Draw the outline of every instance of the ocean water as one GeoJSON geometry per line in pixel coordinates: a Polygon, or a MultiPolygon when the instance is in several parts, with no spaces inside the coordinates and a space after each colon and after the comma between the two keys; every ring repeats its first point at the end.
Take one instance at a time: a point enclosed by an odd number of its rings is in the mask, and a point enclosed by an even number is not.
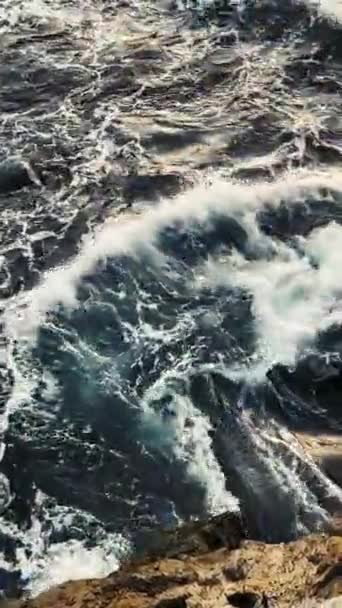
{"type": "Polygon", "coordinates": [[[342,69],[342,3],[263,0],[186,2],[116,0],[0,0],[0,285],[1,343],[0,584],[4,596],[33,595],[67,579],[106,576],[127,557],[147,548],[155,530],[227,511],[241,512],[250,538],[279,542],[326,529],[332,516],[341,510],[342,492],[303,450],[294,432],[341,434],[342,340],[342,118],[340,104],[342,69]]]}

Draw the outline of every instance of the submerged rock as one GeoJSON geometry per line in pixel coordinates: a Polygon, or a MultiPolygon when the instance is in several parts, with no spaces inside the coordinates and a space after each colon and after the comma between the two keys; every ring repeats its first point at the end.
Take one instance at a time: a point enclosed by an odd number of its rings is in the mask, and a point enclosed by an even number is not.
{"type": "Polygon", "coordinates": [[[0,193],[7,193],[12,192],[33,184],[33,181],[26,166],[22,162],[16,161],[7,161],[0,163],[0,193]]]}
{"type": "Polygon", "coordinates": [[[155,200],[163,196],[172,196],[176,194],[181,190],[184,180],[180,174],[176,174],[168,173],[169,174],[137,175],[129,175],[123,180],[125,181],[123,190],[125,199],[128,203],[132,203],[137,200],[155,200]]]}

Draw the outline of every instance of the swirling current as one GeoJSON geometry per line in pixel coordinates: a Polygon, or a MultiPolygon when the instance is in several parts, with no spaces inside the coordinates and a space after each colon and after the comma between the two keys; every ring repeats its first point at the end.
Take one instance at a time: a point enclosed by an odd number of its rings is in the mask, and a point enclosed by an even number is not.
{"type": "Polygon", "coordinates": [[[276,543],[325,529],[342,508],[342,490],[303,449],[299,433],[341,436],[342,340],[342,9],[338,1],[262,0],[199,1],[123,0],[0,0],[0,250],[1,344],[0,583],[3,596],[34,595],[56,583],[72,578],[107,575],[125,558],[148,547],[155,530],[226,511],[240,511],[250,537],[276,543]]]}

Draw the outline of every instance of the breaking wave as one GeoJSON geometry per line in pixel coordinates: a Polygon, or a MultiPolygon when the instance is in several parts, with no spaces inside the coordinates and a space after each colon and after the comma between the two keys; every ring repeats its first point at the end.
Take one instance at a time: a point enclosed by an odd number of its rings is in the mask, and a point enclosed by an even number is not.
{"type": "Polygon", "coordinates": [[[1,303],[1,454],[0,501],[1,585],[5,595],[34,594],[66,579],[107,575],[125,556],[148,548],[157,529],[228,510],[242,513],[250,537],[276,542],[325,529],[342,504],[342,491],[305,452],[295,432],[341,433],[342,212],[341,131],[339,107],[340,33],[338,3],[268,2],[228,2],[224,12],[212,1],[199,8],[192,3],[107,2],[95,3],[6,2],[0,2],[0,29],[6,40],[0,72],[1,138],[8,152],[0,157],[1,303]]]}

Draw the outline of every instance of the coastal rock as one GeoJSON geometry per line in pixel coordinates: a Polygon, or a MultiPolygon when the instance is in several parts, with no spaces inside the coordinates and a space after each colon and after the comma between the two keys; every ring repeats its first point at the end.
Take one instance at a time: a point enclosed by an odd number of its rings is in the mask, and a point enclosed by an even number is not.
{"type": "Polygon", "coordinates": [[[0,193],[6,193],[18,190],[26,186],[32,185],[33,181],[30,176],[27,167],[22,163],[18,161],[7,161],[0,163],[0,193]]]}
{"type": "Polygon", "coordinates": [[[172,196],[177,193],[181,188],[184,180],[180,174],[176,174],[168,173],[169,174],[139,175],[130,175],[124,178],[124,186],[123,191],[125,200],[129,203],[132,203],[137,200],[155,200],[162,196],[172,196]]]}
{"type": "Polygon", "coordinates": [[[313,458],[326,474],[338,485],[342,487],[342,443],[341,436],[337,435],[297,433],[296,435],[305,451],[313,457],[313,458]]]}
{"type": "MultiPolygon", "coordinates": [[[[178,529],[173,536],[173,546],[170,551],[170,542],[162,545],[160,555],[148,556],[141,560],[124,564],[119,571],[102,580],[74,581],[51,590],[34,599],[11,603],[11,608],[88,608],[181,608],[219,608],[236,606],[240,608],[281,608],[299,606],[320,606],[327,601],[337,597],[342,602],[342,538],[337,536],[312,536],[287,544],[272,545],[242,540],[236,518],[223,515],[206,523],[178,529]],[[233,542],[227,535],[229,530],[236,533],[233,542]]],[[[169,542],[172,535],[169,531],[169,542]]]]}
{"type": "Polygon", "coordinates": [[[246,537],[244,525],[239,513],[232,512],[214,517],[204,522],[194,522],[175,529],[158,531],[154,535],[154,539],[149,538],[149,545],[148,558],[153,559],[170,558],[177,557],[181,555],[199,555],[223,548],[236,549],[246,537]]]}

